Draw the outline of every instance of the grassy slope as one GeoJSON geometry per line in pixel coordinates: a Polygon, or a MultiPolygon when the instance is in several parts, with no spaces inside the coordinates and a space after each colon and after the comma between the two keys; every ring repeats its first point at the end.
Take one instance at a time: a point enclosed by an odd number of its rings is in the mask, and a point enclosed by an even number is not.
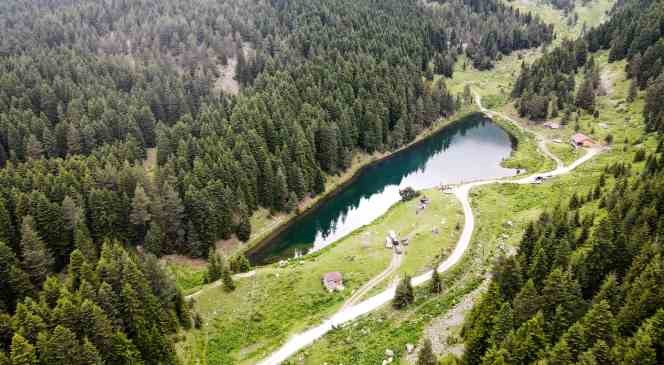
{"type": "Polygon", "coordinates": [[[232,363],[253,363],[284,340],[290,334],[317,322],[337,309],[350,294],[357,288],[387,267],[391,257],[391,251],[383,248],[384,238],[389,230],[396,230],[400,236],[411,236],[411,241],[400,270],[412,273],[432,263],[438,255],[446,255],[457,240],[459,232],[454,228],[462,219],[460,205],[453,197],[434,190],[425,192],[432,201],[425,211],[415,216],[416,200],[397,204],[383,216],[371,224],[359,229],[330,247],[298,260],[291,260],[286,268],[269,267],[259,268],[256,277],[238,280],[236,292],[227,293],[221,287],[208,289],[196,298],[196,310],[203,316],[205,324],[201,330],[185,333],[185,340],[178,345],[179,354],[184,363],[191,364],[199,360],[217,364],[232,363]],[[330,294],[323,290],[319,280],[322,274],[329,271],[343,271],[346,289],[342,292],[330,294]],[[438,226],[440,233],[435,236],[430,230],[438,226]]]}

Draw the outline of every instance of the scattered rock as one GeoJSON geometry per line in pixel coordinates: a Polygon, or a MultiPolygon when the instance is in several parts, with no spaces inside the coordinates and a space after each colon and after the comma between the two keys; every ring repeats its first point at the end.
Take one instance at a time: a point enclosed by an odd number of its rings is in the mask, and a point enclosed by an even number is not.
{"type": "Polygon", "coordinates": [[[390,349],[386,349],[385,352],[386,357],[390,358],[394,356],[394,351],[390,349]]]}
{"type": "Polygon", "coordinates": [[[410,343],[407,343],[406,345],[406,349],[407,353],[411,354],[412,353],[414,349],[414,345],[410,343]]]}
{"type": "Polygon", "coordinates": [[[286,260],[280,260],[278,263],[278,267],[281,268],[283,268],[287,266],[287,264],[288,264],[286,260]]]}

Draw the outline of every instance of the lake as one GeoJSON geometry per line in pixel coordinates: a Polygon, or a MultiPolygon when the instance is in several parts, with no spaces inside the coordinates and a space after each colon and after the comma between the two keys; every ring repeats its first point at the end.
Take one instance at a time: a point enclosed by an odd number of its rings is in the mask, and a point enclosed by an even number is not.
{"type": "Polygon", "coordinates": [[[354,181],[313,210],[300,217],[275,237],[249,253],[249,260],[254,264],[265,264],[320,249],[340,239],[358,228],[371,222],[385,213],[391,206],[400,201],[399,190],[409,186],[417,190],[472,180],[497,178],[515,175],[517,170],[501,167],[501,161],[509,156],[512,150],[512,140],[505,131],[481,114],[473,114],[454,123],[421,142],[384,160],[363,169],[354,181]]]}

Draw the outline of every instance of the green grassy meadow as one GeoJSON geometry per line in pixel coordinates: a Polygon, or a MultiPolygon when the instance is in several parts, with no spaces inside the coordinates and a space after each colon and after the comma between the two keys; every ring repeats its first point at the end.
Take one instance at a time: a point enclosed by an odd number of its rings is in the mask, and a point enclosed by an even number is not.
{"type": "Polygon", "coordinates": [[[416,200],[396,204],[386,214],[367,226],[361,228],[329,247],[298,259],[291,259],[286,267],[269,266],[258,268],[256,276],[237,280],[237,290],[228,293],[221,287],[207,287],[195,300],[195,310],[203,316],[204,324],[200,330],[193,330],[183,334],[183,340],[178,345],[178,353],[184,363],[193,364],[198,361],[217,364],[254,363],[285,340],[290,335],[320,321],[334,312],[353,291],[386,268],[391,260],[392,251],[384,248],[384,240],[389,230],[395,230],[401,237],[410,237],[410,243],[398,272],[414,273],[440,260],[451,251],[458,237],[457,224],[462,224],[463,218],[459,202],[453,197],[436,190],[424,191],[431,200],[428,206],[421,214],[415,215],[416,200]],[[320,279],[324,273],[331,271],[342,271],[346,290],[339,293],[328,293],[322,287],[320,279]],[[438,235],[431,232],[433,227],[439,228],[438,235]]]}

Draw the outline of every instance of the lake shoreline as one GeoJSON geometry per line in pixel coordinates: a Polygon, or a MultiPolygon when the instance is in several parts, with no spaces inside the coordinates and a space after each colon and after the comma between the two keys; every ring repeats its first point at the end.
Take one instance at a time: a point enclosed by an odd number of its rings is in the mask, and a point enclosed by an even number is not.
{"type": "Polygon", "coordinates": [[[478,111],[474,110],[459,114],[453,119],[447,120],[434,127],[434,129],[422,133],[420,137],[408,144],[392,152],[369,161],[358,167],[356,171],[315,202],[297,214],[287,219],[274,228],[265,236],[250,245],[244,246],[242,252],[250,258],[253,266],[266,266],[272,263],[263,263],[258,260],[252,260],[252,256],[268,246],[277,238],[287,230],[305,218],[314,213],[324,204],[328,202],[357,180],[366,170],[398,156],[443,133],[458,123],[477,116],[487,119],[504,131],[510,140],[513,151],[518,147],[519,137],[514,135],[509,129],[478,111]]]}

